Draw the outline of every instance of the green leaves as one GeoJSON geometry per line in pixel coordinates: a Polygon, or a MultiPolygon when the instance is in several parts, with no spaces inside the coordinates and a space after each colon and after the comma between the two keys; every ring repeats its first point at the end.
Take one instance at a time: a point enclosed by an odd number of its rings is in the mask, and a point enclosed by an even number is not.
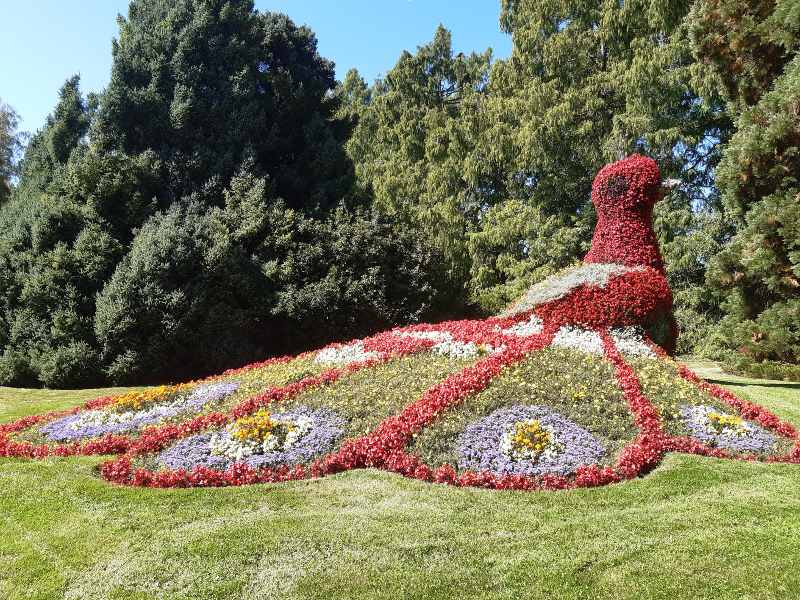
{"type": "Polygon", "coordinates": [[[795,18],[799,9],[797,1],[785,0],[781,2],[755,2],[746,4],[726,2],[699,2],[692,34],[698,54],[713,65],[715,74],[728,95],[731,109],[736,115],[736,132],[731,138],[719,167],[717,180],[727,214],[738,225],[736,234],[713,260],[708,275],[708,282],[725,300],[723,305],[728,315],[718,331],[724,348],[737,351],[750,361],[776,361],[794,363],[800,362],[800,345],[796,333],[798,320],[797,306],[800,301],[800,238],[798,200],[800,196],[800,115],[797,108],[800,104],[800,31],[795,18]]]}
{"type": "Polygon", "coordinates": [[[346,132],[333,119],[337,106],[330,94],[335,85],[333,64],[318,54],[315,34],[281,14],[256,12],[251,1],[239,0],[223,2],[208,0],[134,0],[127,19],[121,20],[119,41],[115,44],[111,81],[104,94],[92,136],[104,152],[120,151],[132,155],[151,152],[166,166],[158,196],[169,202],[200,191],[207,182],[216,180],[224,187],[248,160],[255,175],[271,177],[278,193],[290,206],[310,212],[330,207],[350,188],[352,172],[341,146],[346,132]]]}
{"type": "Polygon", "coordinates": [[[22,135],[17,131],[18,117],[13,108],[0,101],[0,206],[6,201],[11,193],[12,178],[17,172],[17,155],[22,146],[22,135]]]}
{"type": "Polygon", "coordinates": [[[349,75],[340,93],[357,125],[347,145],[361,187],[373,196],[376,209],[414,227],[446,258],[451,285],[456,289],[464,286],[469,268],[465,234],[474,227],[479,209],[494,192],[486,170],[492,166],[475,153],[476,137],[483,128],[481,110],[486,91],[491,54],[453,55],[450,32],[440,26],[431,42],[418,48],[415,54],[404,52],[385,78],[367,91],[355,72],[349,75]]]}

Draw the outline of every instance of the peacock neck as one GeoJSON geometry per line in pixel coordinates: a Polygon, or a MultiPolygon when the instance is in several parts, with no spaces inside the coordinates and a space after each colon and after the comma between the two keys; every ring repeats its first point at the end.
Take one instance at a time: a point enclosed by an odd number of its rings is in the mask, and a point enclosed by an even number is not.
{"type": "Polygon", "coordinates": [[[663,262],[656,237],[652,227],[652,207],[641,211],[627,211],[622,215],[600,215],[594,233],[591,248],[583,261],[589,263],[609,263],[620,264],[631,267],[640,266],[652,267],[663,273],[663,262]]]}

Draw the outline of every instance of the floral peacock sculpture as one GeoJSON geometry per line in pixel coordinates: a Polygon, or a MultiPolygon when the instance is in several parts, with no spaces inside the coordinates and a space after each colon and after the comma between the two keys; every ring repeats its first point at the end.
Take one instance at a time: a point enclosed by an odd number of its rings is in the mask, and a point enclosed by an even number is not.
{"type": "Polygon", "coordinates": [[[430,482],[503,489],[559,489],[605,485],[644,475],[670,450],[725,458],[800,463],[800,439],[795,428],[762,408],[702,380],[670,358],[677,335],[670,292],[651,222],[653,207],[664,191],[655,161],[637,154],[602,168],[594,182],[591,196],[599,216],[590,251],[582,263],[534,286],[498,318],[410,326],[293,357],[276,358],[197,381],[97,399],[70,411],[31,416],[0,426],[0,457],[36,458],[93,454],[117,454],[98,469],[106,480],[120,484],[155,487],[224,486],[314,478],[355,468],[374,467],[430,482]]]}
{"type": "Polygon", "coordinates": [[[533,287],[506,312],[507,316],[533,311],[538,318],[552,326],[578,325],[588,327],[627,326],[640,325],[670,353],[674,350],[677,328],[672,313],[672,296],[664,271],[663,262],[652,226],[652,211],[655,204],[663,195],[660,173],[655,161],[639,154],[603,167],[593,182],[592,199],[598,218],[590,250],[581,265],[550,278],[533,287]]]}

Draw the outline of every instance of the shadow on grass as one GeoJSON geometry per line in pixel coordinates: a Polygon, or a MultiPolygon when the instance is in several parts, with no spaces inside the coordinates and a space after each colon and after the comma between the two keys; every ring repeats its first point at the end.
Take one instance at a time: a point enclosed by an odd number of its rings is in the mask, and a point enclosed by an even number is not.
{"type": "Polygon", "coordinates": [[[749,380],[746,382],[740,382],[736,381],[710,378],[705,378],[709,383],[728,386],[745,387],[751,387],[755,386],[760,387],[775,388],[796,389],[800,390],[800,383],[790,382],[783,382],[767,381],[761,382],[757,380],[749,380]]]}

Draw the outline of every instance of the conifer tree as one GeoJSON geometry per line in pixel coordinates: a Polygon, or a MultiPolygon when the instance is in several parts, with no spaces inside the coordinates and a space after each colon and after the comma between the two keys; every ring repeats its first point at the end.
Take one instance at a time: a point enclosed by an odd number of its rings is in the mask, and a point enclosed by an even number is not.
{"type": "Polygon", "coordinates": [[[727,314],[719,329],[719,337],[727,348],[738,349],[745,362],[767,360],[794,363],[800,363],[800,101],[800,2],[793,0],[735,2],[728,0],[704,0],[695,7],[693,37],[698,57],[711,66],[736,118],[736,131],[725,150],[717,178],[728,219],[738,225],[736,235],[713,260],[708,279],[725,297],[724,307],[727,314]]]}
{"type": "MultiPolygon", "coordinates": [[[[21,177],[21,185],[20,194],[25,196],[34,195],[44,192],[66,165],[73,151],[79,147],[87,134],[91,117],[90,100],[83,97],[80,88],[80,77],[75,75],[65,81],[59,91],[58,101],[53,111],[47,118],[44,127],[31,137],[20,165],[21,177]]],[[[97,100],[92,98],[92,105],[97,100]]]]}
{"type": "Polygon", "coordinates": [[[730,132],[730,120],[718,95],[700,96],[701,72],[691,51],[689,32],[689,2],[666,3],[647,0],[621,2],[502,0],[501,25],[513,38],[512,56],[493,65],[488,99],[483,108],[488,126],[479,139],[477,154],[493,157],[504,169],[498,186],[508,199],[488,208],[477,231],[470,236],[473,293],[484,306],[497,309],[532,283],[580,258],[587,249],[595,218],[590,199],[591,179],[601,166],[635,150],[656,158],[665,177],[678,177],[682,186],[656,208],[656,228],[665,251],[668,274],[678,297],[678,319],[687,324],[708,323],[707,313],[714,313],[713,299],[702,291],[706,257],[715,252],[726,230],[715,216],[719,199],[712,180],[720,149],[730,132]]]}
{"type": "Polygon", "coordinates": [[[463,288],[470,268],[465,235],[474,227],[481,209],[498,192],[491,183],[491,165],[474,154],[475,136],[479,127],[479,106],[486,89],[491,53],[465,55],[453,53],[450,32],[440,25],[431,42],[419,47],[414,54],[404,50],[393,69],[367,90],[356,72],[347,75],[342,91],[346,107],[359,123],[346,147],[355,164],[359,185],[373,198],[376,209],[401,221],[413,225],[447,257],[452,284],[463,288]]]}
{"type": "Polygon", "coordinates": [[[104,94],[92,136],[102,151],[116,150],[132,155],[151,150],[164,166],[163,187],[170,201],[203,189],[210,181],[224,188],[245,162],[252,164],[254,177],[270,176],[280,196],[291,206],[311,210],[330,207],[350,188],[352,170],[341,147],[347,130],[333,119],[337,106],[333,63],[318,55],[316,38],[308,28],[296,26],[286,15],[257,12],[251,0],[132,0],[127,18],[119,17],[120,35],[114,43],[111,80],[104,94]]]}
{"type": "Polygon", "coordinates": [[[33,136],[22,159],[20,184],[0,213],[0,383],[16,385],[72,386],[101,383],[103,377],[93,330],[96,296],[122,256],[133,232],[153,210],[152,200],[155,188],[153,159],[145,154],[134,158],[119,153],[99,154],[90,148],[85,139],[91,120],[91,101],[81,95],[78,76],[69,79],[60,90],[58,102],[41,130],[33,136]]]}

